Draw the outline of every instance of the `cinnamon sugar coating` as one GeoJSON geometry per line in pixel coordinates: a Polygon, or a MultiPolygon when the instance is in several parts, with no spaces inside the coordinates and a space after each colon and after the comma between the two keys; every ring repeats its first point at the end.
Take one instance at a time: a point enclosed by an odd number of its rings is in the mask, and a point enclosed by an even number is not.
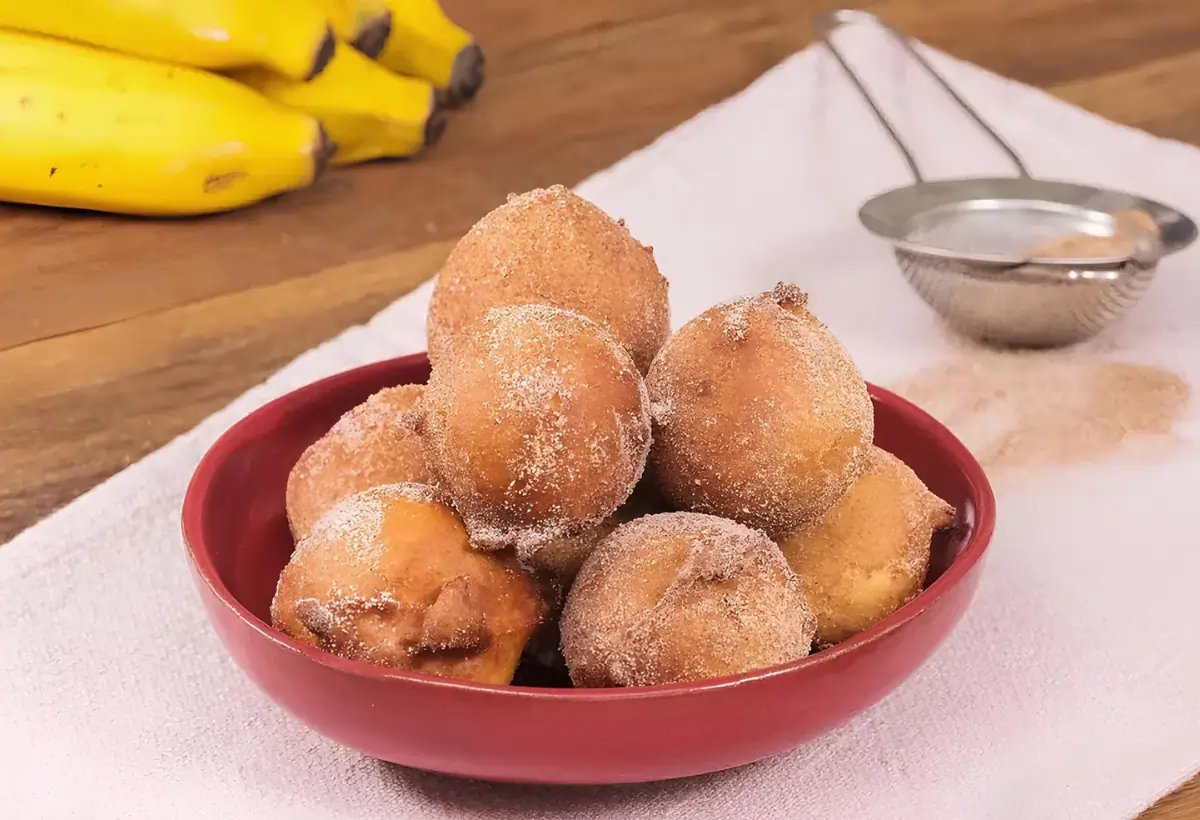
{"type": "Polygon", "coordinates": [[[838,643],[874,625],[920,593],[930,562],[932,533],[953,523],[954,508],[930,491],[909,467],[888,452],[872,446],[863,473],[824,519],[780,541],[780,546],[791,567],[804,582],[807,596],[817,615],[817,641],[820,646],[838,643]]]}
{"type": "Polygon", "coordinates": [[[484,553],[472,548],[464,525],[436,489],[415,483],[377,486],[343,499],[317,521],[308,535],[300,541],[280,577],[271,610],[273,625],[294,639],[346,658],[476,682],[509,683],[525,646],[546,609],[532,581],[518,567],[511,553],[484,553]]]}
{"type": "Polygon", "coordinates": [[[436,365],[442,361],[452,340],[493,307],[538,303],[576,311],[601,324],[628,350],[643,373],[670,332],[667,280],[659,273],[651,250],[634,239],[622,223],[560,185],[509,196],[508,201],[481,218],[456,245],[439,271],[432,294],[427,324],[429,358],[436,365]]]}
{"type": "Polygon", "coordinates": [[[575,686],[596,687],[654,685],[726,676],[785,663],[808,655],[816,620],[806,601],[798,578],[789,569],[777,545],[760,532],[726,519],[695,513],[666,513],[646,516],[620,526],[587,559],[569,594],[560,624],[563,651],[575,686]]]}
{"type": "Polygon", "coordinates": [[[337,502],[355,493],[377,485],[408,482],[426,484],[436,483],[426,463],[423,444],[417,430],[424,387],[420,385],[404,385],[380,390],[342,416],[326,434],[305,450],[289,475],[286,491],[286,510],[293,536],[298,540],[307,535],[314,523],[337,502]]]}
{"type": "Polygon", "coordinates": [[[598,526],[627,499],[643,472],[651,440],[648,399],[643,381],[631,357],[601,326],[579,314],[543,305],[524,305],[491,309],[454,343],[449,355],[435,366],[426,390],[423,431],[431,466],[466,522],[474,542],[482,548],[533,547],[598,526]]]}
{"type": "Polygon", "coordinates": [[[827,328],[806,309],[806,296],[793,286],[780,284],[773,291],[715,306],[686,324],[663,346],[646,379],[652,402],[655,443],[651,457],[652,471],[664,495],[676,507],[730,518],[778,537],[821,518],[856,479],[873,438],[873,409],[865,382],[850,356],[827,328]]]}

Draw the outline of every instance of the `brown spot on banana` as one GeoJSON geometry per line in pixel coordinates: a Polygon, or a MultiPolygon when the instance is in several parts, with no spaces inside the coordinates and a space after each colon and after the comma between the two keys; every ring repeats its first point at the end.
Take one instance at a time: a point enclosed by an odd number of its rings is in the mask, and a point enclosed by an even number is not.
{"type": "Polygon", "coordinates": [[[222,174],[216,174],[206,177],[203,184],[203,189],[204,193],[215,193],[226,189],[242,178],[248,176],[247,172],[239,171],[235,171],[222,174]]]}

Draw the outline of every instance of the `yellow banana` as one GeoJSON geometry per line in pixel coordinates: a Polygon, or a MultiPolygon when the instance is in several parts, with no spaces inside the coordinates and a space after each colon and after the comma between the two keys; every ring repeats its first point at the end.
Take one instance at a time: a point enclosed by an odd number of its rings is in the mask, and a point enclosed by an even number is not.
{"type": "Polygon", "coordinates": [[[391,13],[385,0],[316,0],[337,36],[368,56],[374,58],[380,53],[390,32],[391,24],[391,13]]]}
{"type": "Polygon", "coordinates": [[[333,52],[333,34],[320,9],[312,4],[293,0],[0,0],[0,26],[97,45],[135,55],[214,70],[260,64],[291,78],[302,80],[318,75],[333,52]]]}
{"type": "Polygon", "coordinates": [[[470,100],[476,95],[484,80],[484,54],[470,34],[447,17],[436,0],[387,0],[391,13],[391,31],[377,59],[381,64],[397,73],[426,79],[441,92],[447,105],[457,105],[470,100]]]}
{"type": "Polygon", "coordinates": [[[229,210],[311,183],[327,161],[331,146],[318,122],[304,114],[278,105],[225,77],[40,36],[0,30],[0,200],[144,215],[188,215],[229,210]]]}
{"type": "Polygon", "coordinates": [[[343,165],[385,157],[407,157],[436,142],[444,129],[445,115],[437,106],[434,88],[426,81],[394,74],[346,44],[338,42],[333,58],[320,76],[307,83],[291,81],[262,69],[233,72],[232,76],[274,101],[300,110],[318,119],[338,148],[332,162],[343,165]]]}

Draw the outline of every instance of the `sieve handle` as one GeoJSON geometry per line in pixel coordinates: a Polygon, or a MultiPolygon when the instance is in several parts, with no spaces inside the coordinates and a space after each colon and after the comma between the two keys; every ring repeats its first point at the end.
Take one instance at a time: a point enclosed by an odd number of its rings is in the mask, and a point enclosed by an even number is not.
{"type": "Polygon", "coordinates": [[[932,66],[919,52],[908,37],[885,21],[866,11],[847,9],[821,13],[813,19],[814,37],[822,41],[836,59],[847,76],[870,107],[880,124],[903,155],[913,175],[918,182],[924,181],[915,157],[876,102],[859,77],[832,40],[833,33],[844,25],[859,23],[870,23],[882,29],[890,36],[943,88],[962,110],[972,118],[1008,156],[1022,178],[1030,176],[1018,154],[1008,145],[932,66]]]}

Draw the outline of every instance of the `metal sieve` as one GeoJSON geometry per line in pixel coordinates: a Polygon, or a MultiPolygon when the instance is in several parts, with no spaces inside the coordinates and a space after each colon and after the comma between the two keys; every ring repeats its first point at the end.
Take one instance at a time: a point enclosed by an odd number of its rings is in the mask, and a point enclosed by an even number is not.
{"type": "Polygon", "coordinates": [[[829,49],[904,158],[916,182],[872,198],[859,209],[859,219],[870,232],[891,244],[903,275],[921,297],[957,331],[992,345],[1042,347],[1068,345],[1090,337],[1127,315],[1154,280],[1159,259],[1187,247],[1196,237],[1197,227],[1189,217],[1165,205],[1135,195],[1066,182],[1037,179],[1030,175],[1020,157],[921,55],[907,36],[868,12],[842,9],[817,16],[813,33],[829,49]],[[839,27],[865,22],[883,29],[920,65],[1007,155],[1018,172],[1015,177],[925,180],[912,153],[832,39],[839,27]]]}

